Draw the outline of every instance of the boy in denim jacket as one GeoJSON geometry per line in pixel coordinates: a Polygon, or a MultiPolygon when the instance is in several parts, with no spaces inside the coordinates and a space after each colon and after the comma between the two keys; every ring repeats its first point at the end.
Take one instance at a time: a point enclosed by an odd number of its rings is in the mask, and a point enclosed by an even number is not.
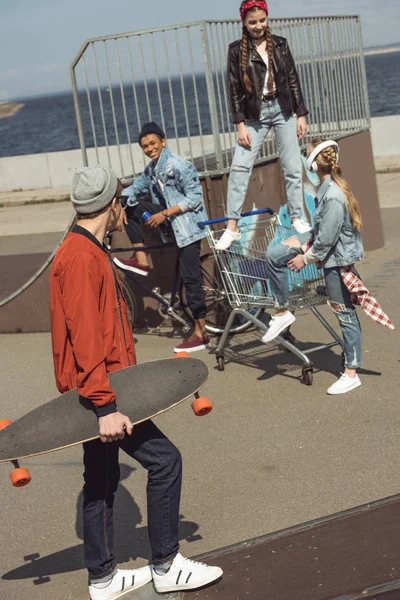
{"type": "MultiPolygon", "coordinates": [[[[151,228],[159,227],[161,232],[171,233],[178,247],[180,273],[187,292],[188,305],[195,320],[195,328],[192,336],[174,348],[174,352],[185,351],[192,352],[206,348],[209,341],[205,331],[206,306],[200,267],[200,259],[201,241],[207,234],[197,226],[201,222],[208,219],[203,199],[202,189],[196,168],[188,161],[172,153],[168,147],[164,132],[156,123],[150,122],[143,126],[138,142],[145,153],[151,160],[145,170],[124,193],[127,197],[125,219],[127,233],[133,246],[143,246],[141,223],[146,219],[146,212],[152,214],[146,221],[146,225],[151,228]],[[151,201],[142,200],[143,195],[150,195],[151,201]]],[[[146,252],[138,250],[131,259],[125,260],[114,258],[115,263],[121,268],[146,276],[150,270],[146,252]]]]}

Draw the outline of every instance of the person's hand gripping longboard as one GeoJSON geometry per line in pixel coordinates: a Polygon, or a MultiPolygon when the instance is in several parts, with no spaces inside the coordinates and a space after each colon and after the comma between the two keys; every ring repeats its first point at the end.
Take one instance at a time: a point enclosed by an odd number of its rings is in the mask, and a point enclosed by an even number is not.
{"type": "Polygon", "coordinates": [[[99,435],[102,443],[112,442],[124,439],[125,434],[131,435],[133,430],[133,425],[129,417],[119,412],[115,412],[99,418],[98,420],[99,426],[99,435]]]}

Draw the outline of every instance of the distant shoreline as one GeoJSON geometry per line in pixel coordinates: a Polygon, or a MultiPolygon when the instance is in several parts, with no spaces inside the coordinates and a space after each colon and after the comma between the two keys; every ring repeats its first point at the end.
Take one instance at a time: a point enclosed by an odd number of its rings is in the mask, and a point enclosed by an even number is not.
{"type": "Polygon", "coordinates": [[[24,103],[10,102],[7,102],[0,104],[0,118],[7,118],[15,116],[19,111],[21,109],[24,107],[24,103]]]}
{"type": "Polygon", "coordinates": [[[400,52],[400,45],[392,45],[394,46],[380,48],[370,49],[364,49],[364,55],[369,55],[384,54],[389,53],[400,52]]]}

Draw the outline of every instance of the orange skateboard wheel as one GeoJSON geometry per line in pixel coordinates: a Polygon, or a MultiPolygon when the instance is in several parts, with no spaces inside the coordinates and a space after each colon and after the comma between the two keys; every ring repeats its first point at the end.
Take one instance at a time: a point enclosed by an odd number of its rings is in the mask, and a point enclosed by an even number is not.
{"type": "Polygon", "coordinates": [[[188,352],[184,351],[182,351],[174,354],[174,358],[186,358],[190,357],[190,354],[188,352]]]}
{"type": "Polygon", "coordinates": [[[8,426],[13,422],[9,420],[0,420],[0,431],[8,426]]]}
{"type": "Polygon", "coordinates": [[[29,484],[31,480],[31,476],[28,469],[19,467],[10,473],[10,477],[13,487],[23,487],[29,484]]]}
{"type": "Polygon", "coordinates": [[[213,407],[208,397],[198,397],[193,401],[191,405],[194,412],[196,416],[204,416],[210,413],[213,407]]]}

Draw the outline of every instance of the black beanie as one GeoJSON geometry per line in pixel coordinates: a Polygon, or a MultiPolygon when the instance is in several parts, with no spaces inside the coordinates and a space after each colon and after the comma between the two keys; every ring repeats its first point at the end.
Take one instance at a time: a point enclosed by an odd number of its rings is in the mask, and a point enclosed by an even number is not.
{"type": "Polygon", "coordinates": [[[157,124],[157,123],[153,122],[149,122],[149,123],[144,124],[141,131],[139,135],[138,141],[139,145],[141,140],[145,135],[152,134],[156,134],[160,136],[161,138],[165,139],[165,134],[157,124]]]}

